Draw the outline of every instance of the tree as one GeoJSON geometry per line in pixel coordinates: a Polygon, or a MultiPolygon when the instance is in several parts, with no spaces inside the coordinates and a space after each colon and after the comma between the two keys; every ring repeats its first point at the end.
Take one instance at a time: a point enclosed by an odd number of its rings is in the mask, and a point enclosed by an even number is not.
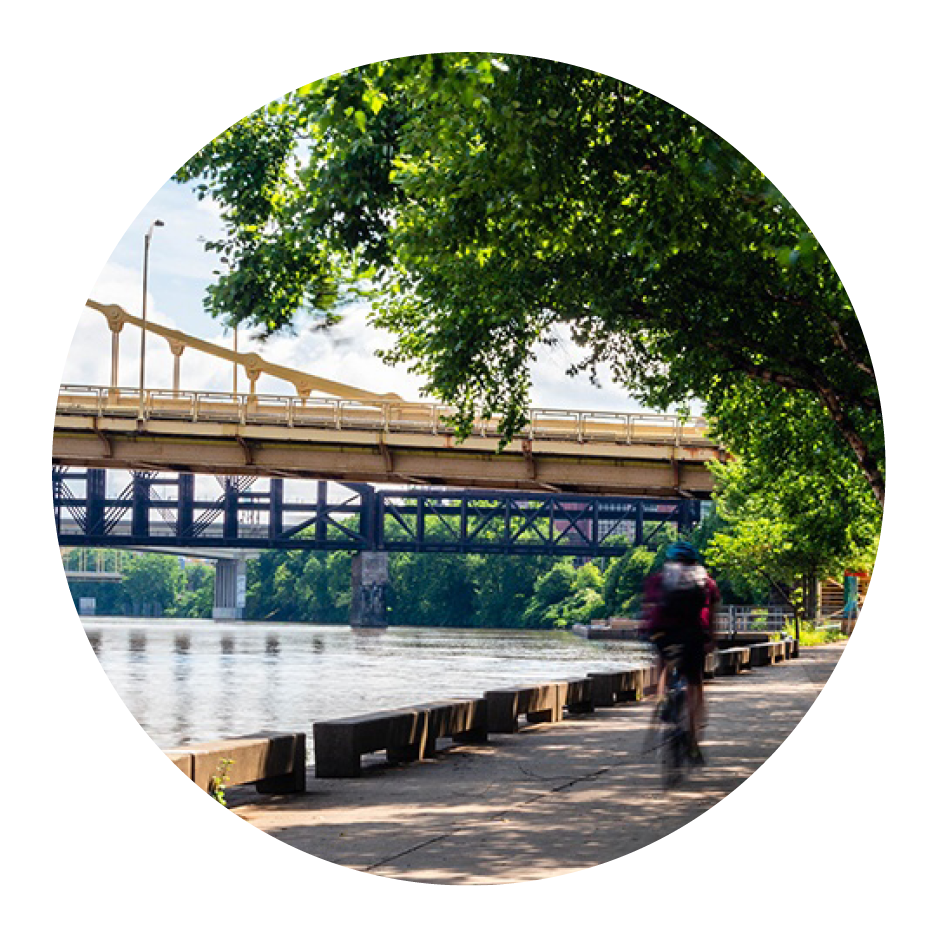
{"type": "Polygon", "coordinates": [[[142,613],[149,609],[151,614],[159,614],[172,607],[183,580],[183,573],[177,557],[160,554],[140,553],[131,556],[125,563],[123,573],[123,587],[135,614],[142,613]]]}
{"type": "Polygon", "coordinates": [[[645,546],[639,546],[629,550],[622,556],[611,563],[606,573],[604,588],[605,611],[611,616],[636,616],[641,612],[643,590],[645,581],[651,572],[656,559],[656,552],[645,546]]]}
{"type": "Polygon", "coordinates": [[[532,555],[516,556],[495,554],[470,557],[473,581],[476,585],[475,614],[473,625],[484,628],[518,628],[522,626],[524,613],[533,593],[536,580],[551,567],[554,561],[548,557],[532,555]]]}
{"type": "Polygon", "coordinates": [[[176,617],[199,618],[211,618],[214,605],[214,592],[215,572],[214,567],[206,564],[188,564],[183,571],[183,582],[171,608],[166,610],[167,615],[176,617]]]}
{"type": "Polygon", "coordinates": [[[248,561],[248,588],[246,600],[246,614],[248,618],[262,620],[300,621],[332,623],[347,622],[351,593],[351,554],[347,551],[322,552],[298,550],[265,550],[258,559],[248,561]]]}
{"type": "Polygon", "coordinates": [[[851,566],[870,567],[879,529],[879,509],[865,487],[850,486],[835,476],[794,468],[765,478],[766,465],[738,460],[715,469],[718,484],[717,509],[724,526],[714,531],[704,550],[706,560],[717,576],[727,577],[737,592],[755,591],[765,583],[791,600],[797,611],[815,616],[811,585],[821,578],[841,574],[851,566]]]}
{"type": "Polygon", "coordinates": [[[441,626],[470,626],[475,624],[477,588],[472,576],[470,558],[465,555],[408,553],[393,556],[391,565],[392,591],[391,620],[393,624],[441,626]]]}
{"type": "MultiPolygon", "coordinates": [[[[821,247],[791,205],[751,163],[699,122],[640,89],[566,64],[517,56],[445,54],[377,63],[305,86],[238,123],[197,153],[176,175],[223,205],[226,235],[210,245],[228,264],[207,297],[208,310],[231,321],[253,323],[265,334],[291,325],[302,308],[332,311],[344,295],[368,289],[376,299],[375,321],[397,335],[387,360],[404,363],[426,378],[426,390],[457,406],[457,428],[466,433],[476,412],[499,414],[505,439],[524,424],[533,350],[566,326],[585,351],[578,370],[608,362],[617,381],[651,407],[665,407],[697,397],[718,409],[742,387],[785,392],[793,410],[822,416],[835,459],[849,455],[880,505],[884,496],[884,451],[881,409],[870,357],[850,301],[821,247]]],[[[736,428],[725,420],[720,427],[732,449],[736,428]]]]}

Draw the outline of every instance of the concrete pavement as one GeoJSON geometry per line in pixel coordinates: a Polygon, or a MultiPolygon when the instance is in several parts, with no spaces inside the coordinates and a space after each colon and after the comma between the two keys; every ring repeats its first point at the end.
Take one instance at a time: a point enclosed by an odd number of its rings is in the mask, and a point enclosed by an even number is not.
{"type": "Polygon", "coordinates": [[[518,735],[492,735],[487,745],[457,747],[422,763],[391,767],[379,757],[364,759],[361,779],[316,779],[310,769],[306,795],[259,796],[250,789],[229,791],[228,803],[239,816],[287,844],[326,860],[383,876],[440,884],[495,884],[537,879],[580,870],[617,858],[655,841],[693,820],[738,786],[777,749],[812,704],[839,659],[843,644],[802,649],[800,658],[710,681],[706,688],[711,718],[704,739],[705,763],[675,791],[662,792],[660,767],[642,751],[652,703],[623,704],[588,715],[569,716],[561,723],[526,727],[518,735]]]}

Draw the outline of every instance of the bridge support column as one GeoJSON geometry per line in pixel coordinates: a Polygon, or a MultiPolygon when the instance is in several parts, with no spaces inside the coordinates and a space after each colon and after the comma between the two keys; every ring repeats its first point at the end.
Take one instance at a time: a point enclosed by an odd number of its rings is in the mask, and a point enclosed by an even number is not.
{"type": "Polygon", "coordinates": [[[388,554],[383,552],[363,551],[354,556],[352,562],[352,581],[350,623],[352,627],[387,627],[387,596],[389,581],[388,554]]]}
{"type": "Polygon", "coordinates": [[[246,559],[242,558],[216,560],[215,574],[213,619],[244,619],[247,576],[246,559]]]}

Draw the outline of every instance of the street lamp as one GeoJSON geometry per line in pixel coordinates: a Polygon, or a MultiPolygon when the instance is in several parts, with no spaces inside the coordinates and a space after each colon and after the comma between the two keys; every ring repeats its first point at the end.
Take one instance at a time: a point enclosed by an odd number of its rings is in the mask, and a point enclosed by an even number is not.
{"type": "Polygon", "coordinates": [[[139,416],[143,418],[144,406],[145,366],[146,336],[147,310],[147,285],[149,248],[154,228],[164,226],[164,221],[157,219],[151,223],[145,235],[144,242],[142,313],[139,388],[139,416]]]}

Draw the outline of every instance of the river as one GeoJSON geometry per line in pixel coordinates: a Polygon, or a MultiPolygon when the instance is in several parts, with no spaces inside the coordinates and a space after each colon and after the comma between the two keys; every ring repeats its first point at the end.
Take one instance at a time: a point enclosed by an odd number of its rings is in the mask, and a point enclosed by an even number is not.
{"type": "Polygon", "coordinates": [[[588,670],[644,664],[651,660],[645,647],[635,642],[586,640],[570,633],[493,630],[393,627],[386,630],[354,630],[346,626],[282,623],[223,623],[201,620],[108,618],[82,618],[84,629],[102,667],[128,709],[152,739],[164,749],[214,738],[242,735],[262,730],[309,733],[313,721],[417,704],[454,696],[478,695],[501,686],[586,675],[588,670]]]}

